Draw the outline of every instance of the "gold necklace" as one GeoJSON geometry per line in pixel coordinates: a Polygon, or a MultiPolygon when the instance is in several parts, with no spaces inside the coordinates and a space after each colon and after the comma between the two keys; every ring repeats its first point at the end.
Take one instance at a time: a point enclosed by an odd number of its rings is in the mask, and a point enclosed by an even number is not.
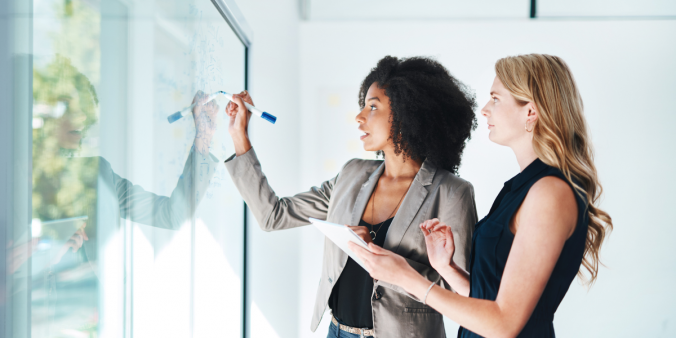
{"type": "Polygon", "coordinates": [[[377,193],[377,185],[379,181],[377,181],[375,186],[374,191],[372,206],[372,213],[371,222],[372,224],[370,234],[374,241],[377,235],[377,234],[382,227],[384,223],[388,220],[394,215],[409,189],[414,179],[411,179],[409,185],[403,194],[398,203],[395,207],[392,212],[387,219],[377,224],[373,224],[374,222],[374,217],[375,201],[377,193]],[[380,225],[376,231],[373,231],[375,225],[380,225]]]}

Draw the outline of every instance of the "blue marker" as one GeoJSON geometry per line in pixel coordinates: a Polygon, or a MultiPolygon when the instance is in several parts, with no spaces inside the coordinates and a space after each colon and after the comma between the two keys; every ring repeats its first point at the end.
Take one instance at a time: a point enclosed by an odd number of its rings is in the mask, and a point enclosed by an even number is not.
{"type": "MultiPolygon", "coordinates": [[[[273,124],[275,124],[277,118],[274,116],[263,111],[261,111],[256,108],[248,103],[243,101],[243,102],[245,106],[252,114],[262,118],[273,124]]],[[[233,99],[232,95],[227,93],[223,91],[221,91],[217,93],[219,93],[224,95],[228,100],[233,101],[233,99]]]]}
{"type": "MultiPolygon", "coordinates": [[[[259,110],[253,106],[245,102],[244,103],[245,107],[253,114],[262,118],[274,124],[277,118],[274,116],[265,112],[259,110]]],[[[172,123],[182,118],[190,113],[193,108],[198,104],[196,103],[182,110],[171,115],[167,118],[169,123],[172,123]]],[[[211,101],[221,94],[225,96],[228,100],[233,101],[232,95],[227,93],[223,91],[218,91],[208,96],[205,104],[211,101]]]]}
{"type": "MultiPolygon", "coordinates": [[[[172,123],[184,117],[190,113],[195,106],[197,106],[197,103],[195,103],[190,106],[183,109],[182,110],[171,115],[167,118],[169,123],[172,123]]],[[[211,101],[217,97],[220,93],[221,92],[217,92],[210,95],[209,95],[204,103],[205,104],[211,101]]]]}

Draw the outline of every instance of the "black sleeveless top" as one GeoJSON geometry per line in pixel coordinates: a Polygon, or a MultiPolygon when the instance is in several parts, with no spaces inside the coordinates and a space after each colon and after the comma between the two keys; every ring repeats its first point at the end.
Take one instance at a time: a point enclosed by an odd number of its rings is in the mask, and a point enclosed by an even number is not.
{"type": "MultiPolygon", "coordinates": [[[[520,173],[505,183],[503,188],[494,202],[488,215],[476,224],[473,235],[470,259],[470,297],[495,301],[514,236],[509,228],[510,221],[522,203],[531,187],[540,179],[547,176],[556,176],[568,182],[562,172],[558,169],[547,165],[537,159],[520,173]]],[[[578,215],[576,227],[573,234],[565,243],[560,256],[545,288],[531,316],[518,337],[555,337],[553,322],[554,314],[581,266],[589,222],[586,202],[574,191],[578,207],[578,215]]],[[[465,338],[481,336],[461,327],[457,337],[465,338]]]]}
{"type": "MultiPolygon", "coordinates": [[[[371,299],[373,291],[373,281],[368,272],[352,259],[348,256],[348,260],[341,274],[333,288],[328,303],[332,311],[333,316],[342,324],[357,328],[373,328],[373,323],[371,299]]],[[[375,225],[375,228],[361,219],[359,225],[367,227],[370,230],[377,230],[377,234],[375,239],[373,239],[374,244],[383,247],[386,235],[393,218],[391,218],[383,222],[375,225]]]]}

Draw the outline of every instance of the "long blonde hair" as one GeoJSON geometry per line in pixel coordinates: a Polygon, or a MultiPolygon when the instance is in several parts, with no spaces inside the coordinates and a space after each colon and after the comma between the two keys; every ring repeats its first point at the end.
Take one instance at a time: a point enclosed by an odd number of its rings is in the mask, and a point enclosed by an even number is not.
{"type": "Polygon", "coordinates": [[[540,54],[531,54],[508,57],[498,60],[495,66],[496,74],[508,91],[522,104],[532,102],[536,105],[539,115],[533,130],[533,147],[536,154],[544,163],[560,169],[577,192],[587,203],[587,210],[589,221],[582,265],[591,275],[586,279],[581,268],[577,275],[590,287],[597,278],[599,261],[599,251],[605,236],[613,229],[611,215],[597,207],[602,190],[594,163],[594,155],[583,110],[583,103],[572,74],[564,61],[559,57],[540,54]]]}

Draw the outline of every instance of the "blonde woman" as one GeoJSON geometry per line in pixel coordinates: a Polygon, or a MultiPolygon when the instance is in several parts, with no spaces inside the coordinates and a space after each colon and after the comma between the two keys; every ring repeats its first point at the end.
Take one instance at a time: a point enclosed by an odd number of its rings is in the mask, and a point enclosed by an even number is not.
{"type": "Polygon", "coordinates": [[[425,237],[430,263],[457,293],[440,288],[424,278],[409,266],[402,257],[370,243],[371,252],[352,245],[365,262],[373,278],[397,285],[461,325],[458,337],[554,337],[553,316],[575,276],[581,274],[581,265],[590,273],[589,284],[593,283],[597,275],[600,247],[607,231],[612,230],[612,221],[609,215],[595,206],[601,193],[583,111],[583,104],[570,70],[560,57],[533,54],[504,58],[495,63],[496,76],[491,91],[491,99],[481,111],[487,119],[491,141],[512,148],[522,171],[504,184],[489,213],[475,227],[471,249],[469,273],[456,265],[452,260],[455,249],[454,239],[449,226],[434,218],[419,225],[425,237]]]}

